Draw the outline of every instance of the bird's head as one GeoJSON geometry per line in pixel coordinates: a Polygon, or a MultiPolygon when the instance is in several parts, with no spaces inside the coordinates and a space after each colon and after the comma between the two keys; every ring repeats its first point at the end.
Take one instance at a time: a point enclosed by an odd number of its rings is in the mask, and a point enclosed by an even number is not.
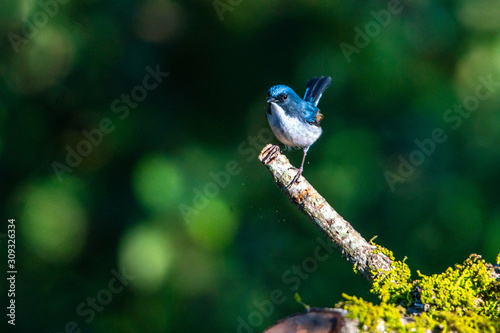
{"type": "Polygon", "coordinates": [[[269,88],[268,94],[267,103],[275,103],[283,107],[287,105],[293,105],[302,101],[300,97],[289,87],[284,85],[277,85],[269,88]]]}

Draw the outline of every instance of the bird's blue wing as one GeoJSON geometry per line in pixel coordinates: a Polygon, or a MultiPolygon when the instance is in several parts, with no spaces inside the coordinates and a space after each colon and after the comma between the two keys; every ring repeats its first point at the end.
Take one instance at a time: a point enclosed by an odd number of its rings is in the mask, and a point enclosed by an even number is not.
{"type": "Polygon", "coordinates": [[[303,103],[302,114],[303,114],[306,121],[311,124],[319,125],[320,122],[323,117],[318,108],[314,106],[310,103],[303,103]]]}
{"type": "Polygon", "coordinates": [[[304,96],[304,100],[316,106],[317,106],[320,99],[324,91],[330,86],[331,82],[331,77],[325,77],[320,77],[311,79],[307,82],[305,95],[304,96]]]}

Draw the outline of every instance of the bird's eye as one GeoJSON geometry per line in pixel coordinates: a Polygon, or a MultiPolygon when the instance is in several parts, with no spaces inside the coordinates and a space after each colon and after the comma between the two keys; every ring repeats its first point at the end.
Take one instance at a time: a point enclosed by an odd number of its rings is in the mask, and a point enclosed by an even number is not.
{"type": "Polygon", "coordinates": [[[288,94],[283,94],[283,98],[282,96],[283,100],[286,100],[288,98],[288,94]]]}

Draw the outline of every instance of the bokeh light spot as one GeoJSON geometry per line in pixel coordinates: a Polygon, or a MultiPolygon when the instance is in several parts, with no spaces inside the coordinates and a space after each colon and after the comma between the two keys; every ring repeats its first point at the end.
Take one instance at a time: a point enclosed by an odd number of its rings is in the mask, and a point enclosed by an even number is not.
{"type": "Polygon", "coordinates": [[[20,219],[23,223],[19,223],[22,233],[25,238],[24,242],[30,246],[35,254],[47,262],[60,263],[67,263],[79,255],[86,241],[87,219],[84,206],[74,191],[79,185],[77,180],[68,176],[62,183],[55,180],[44,181],[27,186],[23,199],[25,203],[22,210],[20,219]]]}
{"type": "Polygon", "coordinates": [[[136,167],[133,178],[133,184],[136,195],[141,204],[147,208],[156,211],[165,211],[170,210],[175,203],[177,203],[182,194],[182,183],[180,175],[175,166],[167,159],[161,156],[152,156],[143,158],[136,167]]]}
{"type": "Polygon", "coordinates": [[[486,0],[472,1],[462,0],[458,2],[456,16],[459,22],[466,28],[481,31],[498,31],[500,28],[500,20],[497,19],[500,15],[500,8],[495,0],[486,0]]]}
{"type": "Polygon", "coordinates": [[[20,53],[14,59],[13,63],[7,76],[7,81],[13,89],[21,93],[28,94],[40,92],[61,82],[71,70],[74,64],[75,52],[75,46],[71,35],[62,28],[56,29],[49,26],[45,26],[40,28],[36,37],[29,40],[20,53]]]}
{"type": "Polygon", "coordinates": [[[149,292],[153,292],[159,289],[162,285],[169,271],[174,255],[173,249],[167,235],[161,230],[153,226],[139,225],[129,230],[122,238],[119,249],[119,259],[120,265],[126,268],[134,278],[131,282],[137,289],[149,292]]]}
{"type": "Polygon", "coordinates": [[[237,222],[234,214],[225,202],[219,199],[215,198],[208,203],[207,207],[197,214],[193,216],[188,224],[188,233],[197,244],[207,249],[217,251],[222,249],[230,243],[231,243],[235,235],[237,228],[237,222]]]}
{"type": "Polygon", "coordinates": [[[484,85],[484,81],[490,80],[495,83],[489,85],[487,92],[491,92],[491,95],[481,101],[481,110],[486,105],[491,103],[496,106],[500,98],[500,91],[496,84],[500,75],[500,37],[495,42],[488,45],[480,44],[472,48],[458,60],[455,77],[455,82],[457,86],[457,91],[462,101],[469,96],[474,96],[478,87],[484,85]]]}

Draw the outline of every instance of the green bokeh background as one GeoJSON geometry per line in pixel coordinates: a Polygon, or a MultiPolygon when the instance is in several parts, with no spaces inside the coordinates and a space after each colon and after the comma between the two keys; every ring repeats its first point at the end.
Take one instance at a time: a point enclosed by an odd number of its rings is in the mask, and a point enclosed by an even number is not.
{"type": "MultiPolygon", "coordinates": [[[[334,306],[344,292],[373,300],[368,285],[337,252],[298,274],[296,268],[311,262],[322,234],[286,200],[256,157],[262,147],[271,140],[264,107],[268,87],[286,83],[301,95],[309,77],[331,75],[334,81],[321,100],[324,133],[309,151],[303,175],[367,240],[378,234],[377,241],[424,274],[437,273],[477,252],[492,263],[500,249],[500,84],[485,87],[480,78],[500,83],[500,9],[496,1],[353,1],[257,0],[185,1],[7,0],[0,5],[0,122],[1,232],[2,274],[6,273],[7,218],[16,218],[16,327],[7,326],[5,314],[1,326],[21,332],[63,332],[70,321],[83,332],[258,332],[285,316],[304,309],[292,297],[296,291],[310,306],[334,306]],[[68,149],[84,149],[85,131],[95,133],[104,119],[111,127],[76,165],[58,176],[54,171],[54,161],[65,166],[68,149]],[[114,101],[139,92],[150,67],[170,73],[140,101],[115,113],[114,101]],[[401,159],[408,160],[424,156],[412,173],[390,186],[385,173],[397,174],[401,159]],[[427,156],[420,152],[416,140],[428,143],[437,128],[447,135],[427,156]],[[109,293],[116,271],[133,276],[119,292],[109,293]],[[92,316],[76,311],[96,297],[105,303],[92,316]],[[392,7],[399,9],[381,24],[375,19],[392,7]],[[454,106],[466,103],[472,112],[453,113],[454,106]],[[282,295],[272,307],[266,307],[274,290],[282,295]],[[341,46],[348,44],[358,49],[347,57],[341,46]],[[366,28],[369,38],[358,37],[366,28]]],[[[301,163],[302,151],[286,152],[294,165],[301,163]]],[[[4,312],[8,286],[4,277],[0,282],[4,312]]]]}

